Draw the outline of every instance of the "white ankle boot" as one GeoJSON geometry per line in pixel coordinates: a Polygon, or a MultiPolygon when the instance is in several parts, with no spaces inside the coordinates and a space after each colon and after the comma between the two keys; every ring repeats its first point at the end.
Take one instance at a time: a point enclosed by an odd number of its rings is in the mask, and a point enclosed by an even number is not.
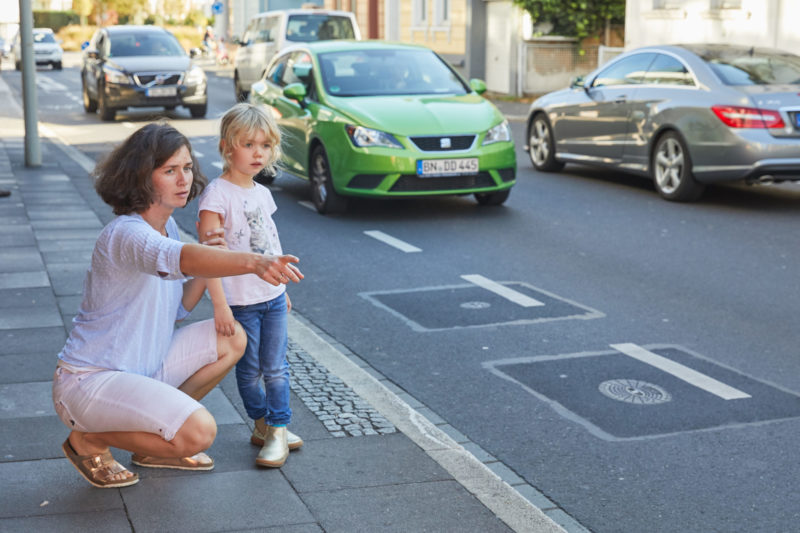
{"type": "Polygon", "coordinates": [[[289,455],[287,435],[288,430],[285,426],[281,427],[276,427],[268,425],[263,445],[256,459],[256,464],[260,466],[273,467],[282,467],[289,455]]]}

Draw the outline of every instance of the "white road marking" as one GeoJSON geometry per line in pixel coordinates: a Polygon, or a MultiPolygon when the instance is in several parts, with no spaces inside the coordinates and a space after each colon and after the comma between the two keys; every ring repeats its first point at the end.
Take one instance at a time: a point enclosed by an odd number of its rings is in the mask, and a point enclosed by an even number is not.
{"type": "Polygon", "coordinates": [[[214,162],[212,162],[212,166],[213,166],[220,169],[220,170],[223,169],[224,166],[222,162],[218,161],[214,162]]]}
{"type": "Polygon", "coordinates": [[[421,249],[380,231],[374,230],[370,230],[368,231],[364,231],[365,234],[375,239],[385,243],[407,253],[417,252],[421,252],[421,249]]]}
{"type": "Polygon", "coordinates": [[[696,387],[700,388],[725,400],[750,398],[750,395],[683,365],[649,351],[633,343],[623,343],[610,345],[614,349],[637,360],[655,367],[676,377],[696,387]]]}
{"type": "Polygon", "coordinates": [[[298,204],[304,207],[313,211],[316,211],[316,208],[311,202],[307,201],[299,201],[298,204]]]}
{"type": "Polygon", "coordinates": [[[131,122],[127,121],[124,121],[120,124],[122,124],[122,126],[127,128],[132,129],[136,128],[136,125],[131,122]]]}
{"type": "Polygon", "coordinates": [[[485,277],[476,274],[470,275],[462,275],[461,278],[474,284],[490,291],[512,302],[524,307],[531,307],[544,306],[545,304],[519,292],[504,286],[485,277]]]}
{"type": "Polygon", "coordinates": [[[204,157],[204,155],[203,153],[196,150],[193,150],[193,152],[195,156],[200,158],[204,157]]]}
{"type": "Polygon", "coordinates": [[[38,87],[47,92],[56,91],[67,91],[68,89],[66,86],[56,81],[44,74],[38,73],[36,77],[36,83],[38,87]]]}

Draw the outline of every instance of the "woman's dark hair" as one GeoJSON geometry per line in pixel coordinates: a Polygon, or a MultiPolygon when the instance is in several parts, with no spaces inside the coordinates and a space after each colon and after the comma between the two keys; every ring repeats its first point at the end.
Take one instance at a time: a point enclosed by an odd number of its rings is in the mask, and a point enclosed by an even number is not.
{"type": "Polygon", "coordinates": [[[139,213],[149,208],[155,199],[152,178],[153,171],[161,166],[183,146],[187,148],[191,155],[193,167],[193,179],[187,203],[203,191],[207,183],[207,178],[202,174],[200,166],[192,152],[189,140],[181,133],[173,127],[163,123],[151,123],[136,131],[104,158],[95,168],[91,175],[95,178],[95,188],[104,202],[111,206],[116,215],[139,213]]]}

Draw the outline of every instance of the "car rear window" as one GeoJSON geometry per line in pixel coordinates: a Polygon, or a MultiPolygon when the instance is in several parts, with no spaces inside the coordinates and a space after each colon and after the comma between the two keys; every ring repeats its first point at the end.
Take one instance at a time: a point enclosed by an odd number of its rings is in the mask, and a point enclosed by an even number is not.
{"type": "Polygon", "coordinates": [[[34,32],[33,39],[35,43],[55,43],[56,41],[53,33],[47,32],[34,32]]]}
{"type": "Polygon", "coordinates": [[[772,53],[750,49],[752,50],[734,54],[721,52],[704,54],[703,58],[726,85],[759,85],[782,84],[800,84],[800,57],[792,54],[772,53]]]}
{"type": "Polygon", "coordinates": [[[336,96],[370,96],[411,94],[466,94],[470,91],[450,67],[434,53],[428,50],[384,49],[386,50],[356,50],[324,53],[319,55],[321,75],[327,93],[336,96]]]}
{"type": "Polygon", "coordinates": [[[111,35],[111,46],[110,53],[112,57],[145,56],[182,56],[186,53],[176,39],[170,34],[163,34],[159,33],[149,34],[140,34],[124,33],[111,35]]]}
{"type": "Polygon", "coordinates": [[[287,25],[286,37],[287,41],[302,42],[309,42],[338,39],[354,39],[355,35],[350,17],[321,14],[296,14],[289,17],[287,25]]]}

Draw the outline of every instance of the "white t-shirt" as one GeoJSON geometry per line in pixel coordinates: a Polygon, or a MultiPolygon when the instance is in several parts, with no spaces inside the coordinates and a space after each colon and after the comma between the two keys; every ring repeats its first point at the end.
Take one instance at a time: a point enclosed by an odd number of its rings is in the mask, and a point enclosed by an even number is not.
{"type": "Polygon", "coordinates": [[[181,305],[185,277],[180,271],[180,254],[184,243],[180,242],[177,224],[170,216],[166,226],[168,236],[164,237],[137,214],[119,216],[104,228],[97,240],[84,284],[84,297],[67,342],[58,357],[69,366],[83,368],[102,368],[152,376],[158,371],[169,349],[176,321],[188,315],[181,305]]]}
{"type": "MultiPolygon", "coordinates": [[[[205,210],[220,214],[224,219],[225,238],[229,249],[263,254],[282,255],[282,250],[276,226],[271,215],[276,212],[277,207],[269,189],[255,182],[253,188],[243,188],[224,179],[216,178],[208,185],[199,199],[199,211],[205,210]]],[[[243,275],[221,278],[228,305],[248,305],[270,301],[279,296],[285,291],[285,285],[273,286],[254,274],[243,275]]]]}

